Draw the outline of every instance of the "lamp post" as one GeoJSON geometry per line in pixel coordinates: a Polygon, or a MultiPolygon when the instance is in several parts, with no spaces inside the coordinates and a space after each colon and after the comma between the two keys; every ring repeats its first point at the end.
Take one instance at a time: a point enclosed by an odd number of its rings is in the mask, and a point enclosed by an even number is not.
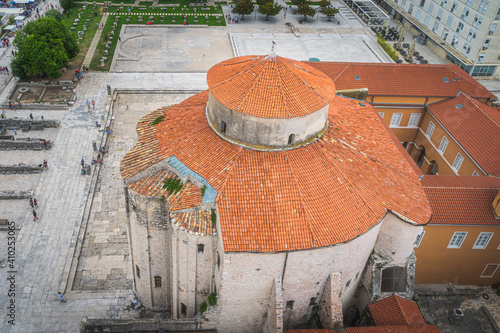
{"type": "Polygon", "coordinates": [[[255,18],[253,19],[256,19],[256,17],[258,6],[256,5],[254,6],[255,14],[255,18]]]}

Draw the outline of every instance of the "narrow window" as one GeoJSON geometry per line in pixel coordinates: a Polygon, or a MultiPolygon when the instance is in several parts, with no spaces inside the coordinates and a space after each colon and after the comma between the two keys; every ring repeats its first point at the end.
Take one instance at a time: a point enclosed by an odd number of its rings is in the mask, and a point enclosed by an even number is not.
{"type": "Polygon", "coordinates": [[[448,246],[448,248],[459,248],[461,247],[464,240],[466,238],[467,232],[455,232],[448,246]]]}
{"type": "Polygon", "coordinates": [[[426,131],[426,136],[429,138],[431,138],[434,130],[435,126],[432,121],[431,121],[428,126],[427,133],[426,131]]]}
{"type": "Polygon", "coordinates": [[[185,315],[183,316],[187,315],[187,306],[185,304],[181,303],[181,315],[185,315]]]}
{"type": "Polygon", "coordinates": [[[457,153],[457,155],[453,163],[452,168],[456,171],[458,171],[460,168],[462,164],[464,159],[463,158],[460,153],[457,153]]]}
{"type": "Polygon", "coordinates": [[[140,270],[138,266],[136,264],[136,274],[137,278],[140,278],[140,270]]]}
{"type": "Polygon", "coordinates": [[[351,280],[349,280],[346,284],[346,288],[348,288],[350,286],[351,280]]]}
{"type": "Polygon", "coordinates": [[[286,305],[286,309],[293,310],[294,304],[295,301],[293,300],[289,300],[291,301],[287,301],[286,305]]]}
{"type": "Polygon", "coordinates": [[[220,256],[218,252],[217,254],[217,267],[219,271],[220,269],[220,256]]]}
{"type": "Polygon", "coordinates": [[[473,249],[485,249],[487,246],[493,235],[493,233],[491,232],[481,232],[475,243],[473,247],[473,249]]]}
{"type": "Polygon", "coordinates": [[[312,297],[311,299],[310,297],[310,301],[309,306],[314,306],[316,303],[317,298],[316,297],[312,297]]]}
{"type": "Polygon", "coordinates": [[[402,117],[402,113],[394,113],[391,120],[390,126],[399,126],[402,117]]]}
{"type": "Polygon", "coordinates": [[[293,134],[292,133],[289,137],[288,141],[288,145],[292,145],[294,143],[295,139],[295,135],[293,134]]]}
{"type": "Polygon", "coordinates": [[[197,245],[198,251],[198,253],[204,253],[204,246],[205,248],[204,244],[199,244],[197,245]]]}
{"type": "Polygon", "coordinates": [[[221,127],[220,129],[221,133],[225,134],[226,130],[226,123],[223,121],[221,121],[221,127]]]}
{"type": "Polygon", "coordinates": [[[355,280],[357,280],[359,276],[360,273],[358,272],[355,277],[355,280]]]}
{"type": "Polygon", "coordinates": [[[412,113],[410,117],[409,124],[408,122],[408,127],[417,127],[420,116],[420,113],[412,113]]]}
{"type": "Polygon", "coordinates": [[[447,147],[448,143],[449,142],[447,138],[443,136],[442,140],[438,148],[438,151],[442,154],[444,153],[447,147]]]}
{"type": "Polygon", "coordinates": [[[155,276],[154,279],[155,287],[160,288],[162,285],[161,277],[159,276],[155,276]]]}
{"type": "Polygon", "coordinates": [[[414,247],[419,247],[426,232],[427,231],[424,231],[418,235],[414,244],[414,247]]]}

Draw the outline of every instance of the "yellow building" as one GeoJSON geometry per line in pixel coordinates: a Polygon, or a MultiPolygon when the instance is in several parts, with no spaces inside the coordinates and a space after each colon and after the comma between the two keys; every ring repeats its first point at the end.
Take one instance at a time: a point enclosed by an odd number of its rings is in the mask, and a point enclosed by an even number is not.
{"type": "Polygon", "coordinates": [[[426,176],[422,177],[422,184],[431,204],[433,214],[431,220],[415,243],[415,253],[417,258],[415,279],[417,284],[440,284],[451,283],[465,285],[492,285],[500,282],[500,179],[495,177],[449,176],[426,176]],[[496,204],[493,206],[496,197],[496,204]]]}
{"type": "Polygon", "coordinates": [[[312,62],[310,64],[327,74],[335,82],[339,95],[344,91],[367,88],[368,92],[367,101],[374,105],[377,111],[424,174],[457,175],[489,175],[500,176],[500,113],[490,105],[495,96],[464,71],[453,65],[431,65],[312,62]]]}

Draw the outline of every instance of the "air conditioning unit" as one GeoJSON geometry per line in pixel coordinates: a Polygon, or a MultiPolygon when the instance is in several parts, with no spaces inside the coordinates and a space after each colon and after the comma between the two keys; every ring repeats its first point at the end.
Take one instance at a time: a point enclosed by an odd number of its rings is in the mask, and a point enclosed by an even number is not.
{"type": "Polygon", "coordinates": [[[495,32],[490,30],[488,34],[491,35],[495,34],[493,33],[495,32]]]}
{"type": "Polygon", "coordinates": [[[488,46],[483,46],[482,49],[484,50],[486,50],[490,47],[488,46]]]}
{"type": "Polygon", "coordinates": [[[464,317],[464,313],[462,309],[453,309],[453,314],[455,318],[455,319],[460,320],[464,317]]]}

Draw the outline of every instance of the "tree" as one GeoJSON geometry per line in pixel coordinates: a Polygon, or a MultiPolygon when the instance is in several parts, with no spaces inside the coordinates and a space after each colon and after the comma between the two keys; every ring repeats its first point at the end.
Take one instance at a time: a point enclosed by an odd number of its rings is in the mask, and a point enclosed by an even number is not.
{"type": "Polygon", "coordinates": [[[73,0],[59,0],[60,4],[60,5],[64,10],[69,11],[70,8],[72,8],[74,4],[73,5],[73,0]]]}
{"type": "Polygon", "coordinates": [[[337,8],[333,7],[331,7],[331,1],[327,0],[322,0],[319,2],[320,12],[328,17],[328,21],[331,21],[331,17],[335,16],[339,11],[337,8]]]}
{"type": "Polygon", "coordinates": [[[268,21],[270,19],[267,17],[277,15],[281,11],[283,7],[280,5],[272,1],[269,1],[259,5],[258,11],[262,14],[266,15],[266,19],[264,20],[268,21]]]}
{"type": "Polygon", "coordinates": [[[234,9],[235,13],[241,15],[241,19],[244,20],[244,15],[248,15],[252,13],[254,9],[254,6],[252,0],[237,0],[234,9]]]}
{"type": "Polygon", "coordinates": [[[45,17],[53,18],[57,20],[58,21],[62,21],[63,18],[61,12],[60,12],[56,9],[50,9],[45,12],[45,17]]]}
{"type": "Polygon", "coordinates": [[[298,5],[297,13],[303,15],[304,15],[304,21],[307,21],[307,16],[311,16],[312,17],[316,14],[316,10],[309,5],[309,3],[303,3],[298,5]]]}
{"type": "Polygon", "coordinates": [[[22,78],[28,75],[37,75],[41,74],[53,78],[61,76],[59,70],[68,64],[69,60],[75,57],[79,51],[75,36],[69,33],[64,23],[52,18],[41,18],[41,19],[27,23],[25,27],[19,31],[14,39],[13,44],[17,48],[18,52],[11,64],[13,75],[22,78]]]}

